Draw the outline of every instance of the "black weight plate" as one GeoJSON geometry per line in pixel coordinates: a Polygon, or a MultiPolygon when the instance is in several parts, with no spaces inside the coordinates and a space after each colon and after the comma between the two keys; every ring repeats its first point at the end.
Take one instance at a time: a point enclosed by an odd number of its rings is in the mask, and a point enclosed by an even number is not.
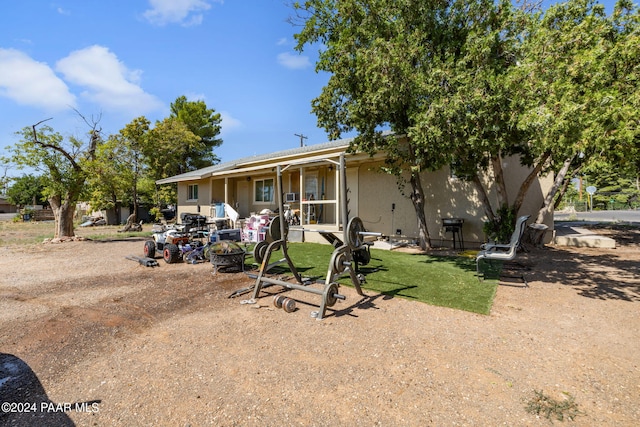
{"type": "Polygon", "coordinates": [[[261,264],[264,258],[268,244],[266,241],[262,241],[257,243],[253,250],[253,254],[255,261],[259,264],[261,264]]]}
{"type": "Polygon", "coordinates": [[[366,231],[362,221],[359,217],[355,217],[348,221],[347,234],[347,243],[352,250],[355,250],[361,247],[363,243],[363,236],[359,233],[366,231]]]}
{"type": "Polygon", "coordinates": [[[276,216],[270,222],[268,231],[272,241],[275,241],[283,239],[285,230],[287,232],[288,224],[286,221],[282,222],[280,220],[280,216],[276,216]]]}
{"type": "Polygon", "coordinates": [[[335,283],[331,283],[326,293],[325,305],[328,307],[332,307],[337,301],[337,297],[336,299],[335,295],[338,294],[339,289],[337,284],[335,283]]]}

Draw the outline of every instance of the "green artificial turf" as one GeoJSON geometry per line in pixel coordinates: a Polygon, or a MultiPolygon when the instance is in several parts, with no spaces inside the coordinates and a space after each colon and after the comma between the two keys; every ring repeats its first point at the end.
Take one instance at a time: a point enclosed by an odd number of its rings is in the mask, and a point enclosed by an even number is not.
{"type": "MultiPolygon", "coordinates": [[[[475,259],[471,257],[457,256],[450,257],[403,253],[391,251],[372,249],[371,254],[372,259],[368,265],[360,267],[360,272],[366,276],[365,290],[370,290],[393,296],[401,297],[434,305],[448,307],[483,314],[489,314],[498,284],[499,268],[483,265],[483,270],[487,273],[481,282],[476,275],[475,259]]],[[[328,245],[309,243],[289,243],[288,252],[296,268],[302,276],[320,279],[325,279],[334,247],[328,245]]],[[[350,285],[351,281],[348,275],[339,280],[340,284],[350,285]]],[[[282,255],[280,251],[272,255],[271,261],[282,255]]]]}

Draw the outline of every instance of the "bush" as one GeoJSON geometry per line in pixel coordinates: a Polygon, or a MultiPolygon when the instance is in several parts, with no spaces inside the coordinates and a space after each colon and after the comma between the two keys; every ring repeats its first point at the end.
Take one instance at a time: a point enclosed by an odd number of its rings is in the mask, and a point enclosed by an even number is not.
{"type": "Polygon", "coordinates": [[[509,243],[515,227],[516,217],[516,213],[511,207],[504,205],[499,208],[495,219],[484,222],[483,231],[488,240],[497,243],[509,243]]]}

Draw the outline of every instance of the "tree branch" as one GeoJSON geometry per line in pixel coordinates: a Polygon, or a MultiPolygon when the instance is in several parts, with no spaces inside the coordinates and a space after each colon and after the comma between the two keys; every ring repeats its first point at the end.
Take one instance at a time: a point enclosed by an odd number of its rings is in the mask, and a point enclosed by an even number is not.
{"type": "Polygon", "coordinates": [[[101,119],[102,114],[99,115],[96,121],[92,114],[91,122],[83,115],[77,109],[73,108],[73,109],[91,129],[90,135],[90,141],[88,151],[90,159],[95,159],[95,153],[98,141],[100,140],[100,134],[102,130],[101,128],[97,129],[99,123],[101,119]]]}
{"type": "Polygon", "coordinates": [[[51,149],[58,152],[64,156],[71,164],[74,170],[80,170],[80,167],[70,153],[61,147],[53,144],[49,144],[39,141],[37,135],[36,127],[44,122],[53,119],[51,118],[40,121],[32,126],[34,142],[44,148],[51,149]]]}

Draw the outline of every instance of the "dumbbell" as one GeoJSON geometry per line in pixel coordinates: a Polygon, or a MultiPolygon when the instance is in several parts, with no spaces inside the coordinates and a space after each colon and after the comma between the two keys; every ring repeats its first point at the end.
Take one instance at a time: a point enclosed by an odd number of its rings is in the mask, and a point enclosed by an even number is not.
{"type": "Polygon", "coordinates": [[[296,305],[295,300],[286,297],[282,295],[276,295],[275,297],[274,295],[273,303],[275,307],[279,308],[283,308],[285,312],[290,313],[296,310],[296,305]]]}

